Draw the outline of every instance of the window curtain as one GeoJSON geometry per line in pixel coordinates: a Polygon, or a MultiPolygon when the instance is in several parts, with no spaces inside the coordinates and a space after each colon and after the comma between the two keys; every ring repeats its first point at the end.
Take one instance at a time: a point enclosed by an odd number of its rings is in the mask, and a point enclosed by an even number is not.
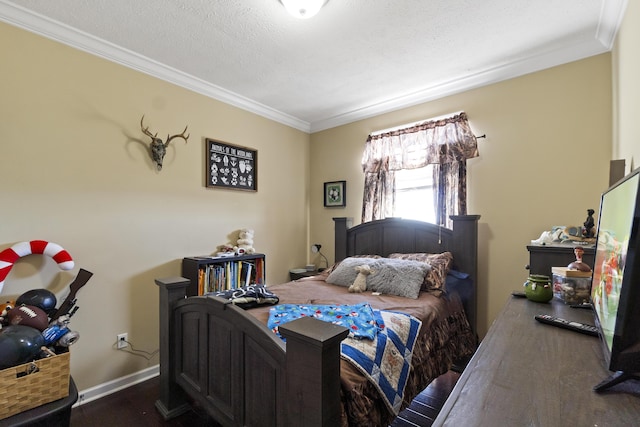
{"type": "Polygon", "coordinates": [[[412,169],[433,165],[434,181],[434,199],[437,223],[451,228],[450,215],[466,215],[466,160],[478,156],[477,140],[470,128],[466,113],[462,112],[451,117],[429,121],[401,129],[369,135],[366,142],[362,160],[362,164],[365,180],[362,214],[362,223],[394,215],[395,179],[395,171],[403,169],[412,169]]]}

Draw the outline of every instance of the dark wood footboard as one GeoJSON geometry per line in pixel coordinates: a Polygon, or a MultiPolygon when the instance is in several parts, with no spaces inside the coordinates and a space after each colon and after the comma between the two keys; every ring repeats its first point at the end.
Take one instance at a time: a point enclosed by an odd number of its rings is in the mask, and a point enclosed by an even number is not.
{"type": "Polygon", "coordinates": [[[236,426],[334,426],[340,423],[340,343],[348,333],[346,328],[309,318],[300,319],[280,327],[280,332],[287,340],[286,344],[255,318],[226,300],[215,297],[186,297],[187,279],[179,277],[155,280],[160,289],[160,370],[161,394],[156,406],[166,420],[188,410],[190,401],[195,401],[214,419],[223,425],[236,426]]]}

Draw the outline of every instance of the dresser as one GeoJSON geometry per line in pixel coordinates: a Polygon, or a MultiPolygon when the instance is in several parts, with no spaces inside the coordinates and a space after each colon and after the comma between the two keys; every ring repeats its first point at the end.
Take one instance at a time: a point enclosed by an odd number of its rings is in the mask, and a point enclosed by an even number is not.
{"type": "Polygon", "coordinates": [[[523,298],[508,297],[507,303],[495,321],[461,376],[433,425],[457,427],[462,426],[557,427],[572,426],[637,426],[640,422],[640,381],[627,381],[600,395],[591,389],[611,374],[605,367],[599,338],[581,334],[540,323],[533,318],[537,314],[548,314],[574,321],[594,324],[591,310],[571,308],[555,298],[551,303],[535,303],[523,298]]]}
{"type": "MultiPolygon", "coordinates": [[[[527,249],[529,253],[529,261],[528,268],[530,274],[539,274],[552,276],[551,267],[565,267],[572,262],[576,260],[574,250],[576,246],[567,244],[559,244],[555,245],[528,245],[527,249]]],[[[584,250],[583,261],[593,269],[594,265],[594,259],[595,255],[594,245],[580,245],[584,250]]]]}

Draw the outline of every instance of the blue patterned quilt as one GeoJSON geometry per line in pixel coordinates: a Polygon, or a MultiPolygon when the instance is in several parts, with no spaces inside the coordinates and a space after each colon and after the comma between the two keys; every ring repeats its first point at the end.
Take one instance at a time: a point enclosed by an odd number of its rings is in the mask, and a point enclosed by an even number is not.
{"type": "Polygon", "coordinates": [[[375,310],[367,303],[355,305],[306,305],[284,304],[272,307],[267,326],[279,336],[278,326],[301,317],[310,317],[344,326],[350,330],[350,334],[341,344],[342,357],[349,361],[365,375],[378,389],[390,410],[397,415],[401,407],[405,388],[410,371],[413,350],[421,325],[421,320],[407,314],[398,312],[375,310]]]}
{"type": "Polygon", "coordinates": [[[403,313],[388,311],[374,310],[378,324],[382,326],[379,332],[374,340],[355,340],[348,337],[343,341],[341,349],[342,357],[352,362],[379,390],[390,410],[397,415],[400,411],[403,400],[404,391],[411,368],[411,361],[414,347],[422,322],[413,316],[403,313]]]}
{"type": "Polygon", "coordinates": [[[313,317],[328,322],[348,328],[350,337],[374,339],[378,331],[379,327],[376,323],[373,310],[369,304],[363,303],[355,305],[318,305],[310,304],[306,305],[286,304],[282,304],[271,307],[267,326],[275,333],[279,336],[278,326],[302,317],[313,317]]]}

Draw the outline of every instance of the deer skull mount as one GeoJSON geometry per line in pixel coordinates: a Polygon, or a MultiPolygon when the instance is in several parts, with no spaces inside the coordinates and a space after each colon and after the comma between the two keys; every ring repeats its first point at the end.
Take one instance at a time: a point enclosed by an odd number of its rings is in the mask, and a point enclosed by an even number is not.
{"type": "Polygon", "coordinates": [[[153,135],[148,129],[148,125],[146,128],[143,124],[144,115],[143,115],[140,122],[141,128],[143,133],[151,138],[150,149],[151,156],[153,160],[156,164],[158,171],[162,170],[163,163],[163,159],[166,153],[166,149],[172,139],[176,138],[180,138],[184,139],[186,143],[190,135],[184,135],[188,127],[187,125],[182,133],[171,136],[168,135],[165,143],[162,139],[157,137],[157,133],[153,135]]]}

